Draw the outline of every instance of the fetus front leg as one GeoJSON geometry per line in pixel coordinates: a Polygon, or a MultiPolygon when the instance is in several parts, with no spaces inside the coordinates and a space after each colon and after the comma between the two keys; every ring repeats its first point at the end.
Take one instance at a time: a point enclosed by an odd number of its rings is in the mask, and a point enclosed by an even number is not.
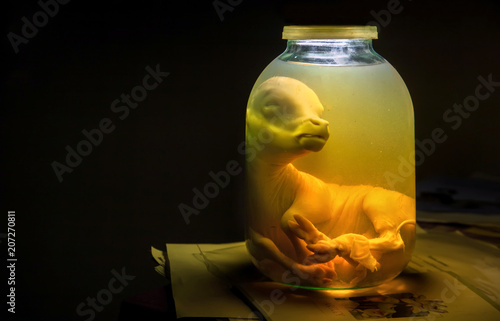
{"type": "Polygon", "coordinates": [[[318,230],[309,220],[304,217],[297,214],[293,216],[296,221],[288,220],[287,223],[291,231],[298,237],[303,240],[308,244],[314,244],[322,240],[329,240],[330,238],[323,233],[318,230]]]}

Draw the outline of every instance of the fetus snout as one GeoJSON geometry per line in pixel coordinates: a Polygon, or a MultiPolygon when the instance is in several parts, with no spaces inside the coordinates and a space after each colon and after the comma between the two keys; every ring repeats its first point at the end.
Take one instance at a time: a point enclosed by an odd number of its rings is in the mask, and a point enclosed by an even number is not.
{"type": "Polygon", "coordinates": [[[299,141],[300,145],[307,150],[314,151],[318,151],[322,149],[326,143],[329,137],[329,125],[328,121],[318,118],[310,118],[302,123],[298,128],[296,136],[299,141]]]}
{"type": "Polygon", "coordinates": [[[329,122],[323,119],[314,117],[316,118],[310,118],[305,121],[308,122],[309,122],[315,126],[326,127],[330,126],[329,125],[329,122]]]}

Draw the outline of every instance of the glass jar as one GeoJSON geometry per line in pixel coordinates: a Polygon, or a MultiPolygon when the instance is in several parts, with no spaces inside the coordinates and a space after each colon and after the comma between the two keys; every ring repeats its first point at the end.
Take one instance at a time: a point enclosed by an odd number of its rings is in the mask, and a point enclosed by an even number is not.
{"type": "Polygon", "coordinates": [[[285,26],[283,36],[288,42],[286,50],[268,65],[257,80],[250,94],[246,114],[247,198],[247,225],[246,244],[255,266],[272,280],[296,286],[327,288],[355,288],[373,286],[389,281],[398,275],[410,260],[415,240],[415,213],[414,126],[412,102],[405,84],[395,69],[372,49],[372,39],[377,39],[377,28],[370,26],[285,26]]]}

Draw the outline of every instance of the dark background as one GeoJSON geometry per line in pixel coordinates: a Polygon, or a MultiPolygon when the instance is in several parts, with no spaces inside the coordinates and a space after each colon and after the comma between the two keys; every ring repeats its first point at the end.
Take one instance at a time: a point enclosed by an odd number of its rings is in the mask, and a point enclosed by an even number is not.
{"type": "MultiPolygon", "coordinates": [[[[234,10],[224,12],[222,22],[211,1],[111,1],[96,3],[74,0],[59,7],[59,12],[15,53],[7,37],[9,31],[21,35],[23,15],[30,20],[40,7],[35,1],[10,1],[4,3],[3,59],[1,94],[1,194],[3,223],[0,232],[6,231],[8,210],[16,210],[17,298],[16,320],[86,320],[75,312],[77,305],[107,286],[113,269],[122,271],[137,277],[96,316],[96,320],[114,320],[118,315],[121,301],[139,293],[164,285],[165,281],[154,272],[149,250],[151,245],[161,248],[168,242],[217,242],[240,241],[243,237],[240,200],[243,175],[237,176],[187,225],[178,210],[180,202],[190,206],[194,188],[202,189],[211,179],[207,173],[222,171],[230,160],[245,162],[237,147],[244,139],[246,100],[254,82],[267,64],[285,49],[286,41],[281,40],[282,26],[289,24],[367,24],[392,1],[232,1],[234,10]],[[63,182],[59,182],[51,166],[53,160],[64,164],[67,144],[73,148],[84,138],[81,131],[94,129],[107,116],[116,127],[72,172],[63,175],[63,182]],[[122,121],[110,109],[111,102],[141,83],[147,66],[157,66],[171,74],[122,121]]],[[[443,112],[475,92],[479,76],[500,81],[500,6],[494,1],[447,1],[401,0],[402,11],[386,19],[379,31],[379,40],[374,41],[375,50],[391,62],[405,80],[414,101],[417,140],[429,138],[434,128],[443,128],[449,138],[417,168],[417,181],[437,176],[469,177],[474,176],[500,177],[500,132],[497,126],[500,114],[500,87],[455,130],[443,121],[443,112]]],[[[2,239],[2,253],[6,253],[6,240],[2,239]]],[[[2,303],[2,313],[8,308],[2,303]]]]}

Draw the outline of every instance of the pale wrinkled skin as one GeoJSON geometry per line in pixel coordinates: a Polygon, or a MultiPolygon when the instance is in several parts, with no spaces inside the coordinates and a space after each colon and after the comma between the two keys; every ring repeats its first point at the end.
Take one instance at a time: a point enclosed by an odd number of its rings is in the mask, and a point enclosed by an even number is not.
{"type": "Polygon", "coordinates": [[[273,77],[262,83],[251,96],[247,110],[247,145],[257,151],[256,157],[248,161],[248,224],[247,247],[257,267],[274,280],[287,283],[285,276],[290,272],[301,281],[299,285],[325,287],[343,287],[370,286],[395,277],[409,261],[411,251],[405,251],[405,245],[413,246],[415,204],[413,199],[400,193],[370,186],[342,186],[324,182],[313,176],[298,170],[291,164],[294,160],[311,152],[319,152],[329,139],[329,123],[321,118],[323,107],[315,92],[298,80],[285,77],[273,77]],[[401,234],[406,235],[406,243],[401,234]]]}

